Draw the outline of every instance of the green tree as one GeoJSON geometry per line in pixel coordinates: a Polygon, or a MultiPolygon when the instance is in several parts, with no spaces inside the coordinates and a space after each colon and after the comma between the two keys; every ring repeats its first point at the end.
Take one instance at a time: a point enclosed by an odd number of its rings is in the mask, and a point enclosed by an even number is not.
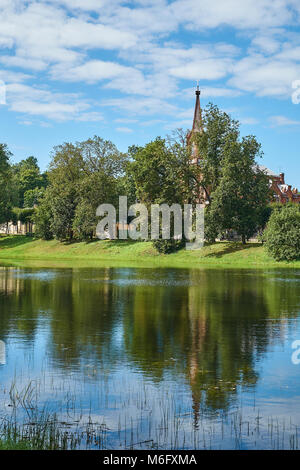
{"type": "Polygon", "coordinates": [[[18,188],[18,203],[19,207],[26,207],[25,200],[25,194],[29,191],[42,188],[46,186],[46,176],[41,174],[37,159],[31,156],[26,159],[18,163],[13,166],[14,174],[15,181],[18,188]]]}
{"type": "Polygon", "coordinates": [[[291,206],[282,206],[282,208],[273,210],[263,236],[264,236],[265,244],[268,252],[275,260],[279,261],[283,260],[290,261],[300,258],[300,209],[299,205],[293,205],[291,206]]]}
{"type": "Polygon", "coordinates": [[[54,148],[54,151],[50,165],[49,176],[49,187],[47,193],[50,201],[52,217],[51,224],[51,230],[56,237],[61,240],[67,239],[71,240],[73,237],[73,223],[78,196],[78,190],[83,171],[83,158],[78,144],[65,143],[54,148]]]}
{"type": "Polygon", "coordinates": [[[0,224],[7,223],[13,218],[13,214],[12,210],[15,202],[15,191],[13,179],[12,170],[10,163],[10,158],[12,155],[8,148],[6,144],[0,144],[0,224]]]}
{"type": "Polygon", "coordinates": [[[268,177],[259,169],[254,160],[261,155],[261,146],[256,140],[254,136],[248,136],[239,141],[228,140],[224,147],[220,182],[216,190],[211,194],[212,204],[208,211],[208,221],[216,231],[221,232],[228,230],[235,230],[242,238],[243,243],[261,227],[265,216],[265,211],[269,198],[269,194],[268,177]]]}
{"type": "Polygon", "coordinates": [[[146,204],[163,203],[181,203],[184,198],[184,186],[179,184],[173,184],[179,181],[182,174],[182,169],[181,162],[177,154],[173,151],[172,147],[167,144],[166,140],[159,137],[157,139],[147,144],[143,147],[129,147],[129,154],[132,160],[131,166],[128,170],[134,182],[136,189],[136,196],[139,201],[146,204]]]}
{"type": "Polygon", "coordinates": [[[91,238],[96,226],[96,208],[103,203],[110,203],[117,206],[119,193],[121,186],[120,182],[124,176],[127,159],[127,155],[121,153],[112,142],[95,137],[83,142],[78,142],[74,144],[66,143],[54,149],[48,175],[49,185],[47,192],[51,208],[51,232],[60,240],[66,239],[70,240],[74,237],[82,239],[91,238]]]}
{"type": "Polygon", "coordinates": [[[76,233],[76,238],[83,240],[92,239],[95,231],[96,223],[95,209],[92,204],[88,200],[83,198],[76,207],[74,219],[73,223],[73,227],[76,233]]]}
{"type": "Polygon", "coordinates": [[[36,188],[28,190],[24,193],[24,207],[29,208],[33,207],[38,204],[38,201],[43,197],[45,190],[45,188],[43,187],[36,187],[36,188]]]}
{"type": "Polygon", "coordinates": [[[35,237],[41,238],[45,240],[49,240],[53,238],[52,221],[53,217],[52,208],[50,197],[50,191],[51,190],[47,189],[43,197],[39,199],[37,209],[36,207],[34,216],[35,230],[35,237]]]}
{"type": "MultiPolygon", "coordinates": [[[[191,163],[187,153],[186,139],[182,137],[180,133],[176,133],[178,134],[167,140],[158,138],[142,147],[131,147],[129,150],[132,162],[128,170],[130,180],[134,183],[136,196],[139,201],[149,206],[152,204],[166,204],[171,205],[175,203],[182,205],[185,202],[190,201],[193,191],[189,188],[190,174],[190,167],[191,163]]],[[[160,253],[170,253],[181,248],[183,244],[182,240],[176,240],[172,238],[169,240],[160,239],[152,241],[154,246],[160,253]]],[[[172,233],[173,220],[171,220],[171,231],[172,233]]]]}
{"type": "Polygon", "coordinates": [[[79,147],[83,160],[83,169],[78,188],[77,203],[73,223],[73,229],[77,238],[84,239],[92,238],[97,223],[96,210],[98,206],[104,203],[108,203],[113,204],[117,209],[119,195],[126,195],[126,186],[124,183],[124,176],[128,158],[126,154],[119,152],[115,145],[110,141],[94,136],[94,138],[80,143],[79,147]]]}
{"type": "MultiPolygon", "coordinates": [[[[232,119],[230,115],[222,111],[215,105],[209,103],[203,114],[203,119],[204,133],[195,133],[190,145],[196,145],[199,153],[198,165],[192,165],[192,178],[194,181],[195,191],[199,193],[199,187],[203,188],[207,200],[210,200],[210,196],[217,188],[221,178],[225,146],[227,146],[229,141],[237,141],[240,135],[239,124],[237,120],[232,119]]],[[[191,155],[191,148],[188,153],[191,155]]]]}

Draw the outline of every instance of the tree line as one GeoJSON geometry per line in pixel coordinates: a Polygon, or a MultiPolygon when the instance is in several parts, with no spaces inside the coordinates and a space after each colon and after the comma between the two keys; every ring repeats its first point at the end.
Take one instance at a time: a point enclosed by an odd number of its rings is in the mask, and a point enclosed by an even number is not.
{"type": "MultiPolygon", "coordinates": [[[[97,224],[96,209],[101,203],[112,203],[117,209],[119,195],[127,195],[129,204],[141,202],[147,205],[165,203],[170,204],[199,203],[199,194],[206,199],[205,238],[211,243],[218,237],[228,236],[229,231],[238,234],[244,243],[255,233],[262,232],[271,213],[269,179],[257,164],[262,155],[261,146],[254,135],[241,137],[239,122],[213,104],[209,104],[203,112],[204,133],[197,133],[188,141],[186,132],[178,130],[166,138],[159,137],[143,146],[132,145],[126,153],[120,152],[112,142],[97,136],[82,142],[61,144],[53,149],[48,170],[44,174],[40,171],[36,158],[30,157],[16,164],[11,164],[11,155],[5,143],[0,145],[0,220],[2,224],[21,216],[36,223],[36,236],[46,239],[56,238],[60,240],[87,240],[93,238],[97,224]],[[191,157],[193,145],[198,149],[198,164],[193,163],[191,157]]],[[[174,240],[157,240],[156,244],[159,251],[172,251],[181,245],[174,240]]]]}

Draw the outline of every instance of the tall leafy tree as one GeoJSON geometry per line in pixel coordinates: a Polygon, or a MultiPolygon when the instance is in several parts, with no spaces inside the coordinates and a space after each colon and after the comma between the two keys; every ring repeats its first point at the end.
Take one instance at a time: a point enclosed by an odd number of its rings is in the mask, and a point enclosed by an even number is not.
{"type": "Polygon", "coordinates": [[[18,188],[18,204],[20,208],[26,206],[25,202],[27,203],[30,202],[27,198],[25,201],[25,196],[28,191],[32,191],[46,187],[47,182],[45,174],[41,174],[37,159],[31,156],[21,161],[13,166],[14,174],[15,181],[18,188]]]}
{"type": "Polygon", "coordinates": [[[212,194],[212,202],[209,211],[209,221],[218,233],[231,229],[241,236],[243,243],[259,229],[263,223],[265,210],[269,200],[269,184],[267,176],[259,169],[255,162],[256,158],[261,155],[261,148],[254,136],[248,136],[239,141],[228,140],[224,147],[221,169],[220,182],[216,189],[212,194]]]}
{"type": "Polygon", "coordinates": [[[77,204],[74,217],[73,228],[77,237],[83,239],[92,238],[97,223],[96,210],[99,205],[105,203],[113,204],[117,209],[118,205],[118,198],[122,193],[126,188],[123,183],[124,176],[127,163],[127,155],[118,151],[117,147],[110,141],[94,136],[95,137],[79,144],[79,149],[81,153],[83,161],[83,165],[82,172],[78,188],[77,204]]]}
{"type": "Polygon", "coordinates": [[[52,218],[51,225],[51,229],[55,236],[60,240],[67,239],[71,240],[73,237],[73,223],[78,197],[78,193],[83,171],[83,157],[79,146],[69,143],[65,143],[56,147],[55,146],[50,165],[48,196],[51,202],[51,212],[52,218]]]}
{"type": "Polygon", "coordinates": [[[16,196],[13,179],[12,170],[10,163],[10,158],[12,155],[8,148],[6,144],[0,144],[0,224],[7,223],[13,218],[13,214],[12,209],[15,202],[15,196],[16,196]]]}
{"type": "MultiPolygon", "coordinates": [[[[183,175],[180,157],[165,140],[158,137],[157,139],[147,144],[143,147],[130,147],[129,152],[132,162],[128,170],[135,185],[137,199],[145,204],[162,203],[181,203],[184,198],[185,191],[184,183],[182,179],[183,175]]],[[[173,143],[174,147],[177,144],[173,143]]]]}
{"type": "MultiPolygon", "coordinates": [[[[224,149],[228,142],[234,142],[238,140],[240,134],[239,127],[239,121],[232,119],[230,115],[222,111],[215,105],[209,103],[203,114],[203,126],[204,132],[195,134],[190,144],[196,145],[199,153],[198,164],[191,167],[192,179],[194,182],[194,191],[199,193],[200,188],[204,189],[205,198],[210,202],[210,195],[215,191],[219,184],[221,176],[221,172],[224,156],[224,149]]],[[[189,154],[192,153],[190,148],[189,154]]]]}
{"type": "Polygon", "coordinates": [[[121,186],[120,181],[124,178],[127,156],[118,151],[113,143],[96,136],[86,141],[73,144],[65,143],[55,148],[53,153],[48,175],[49,183],[43,202],[43,210],[37,211],[36,222],[41,228],[40,233],[52,234],[60,240],[77,238],[82,239],[92,238],[97,223],[96,210],[101,203],[111,203],[117,206],[121,186]],[[46,201],[50,201],[50,206],[48,212],[51,220],[46,221],[47,205],[46,201]],[[48,226],[50,222],[50,231],[48,226]]]}

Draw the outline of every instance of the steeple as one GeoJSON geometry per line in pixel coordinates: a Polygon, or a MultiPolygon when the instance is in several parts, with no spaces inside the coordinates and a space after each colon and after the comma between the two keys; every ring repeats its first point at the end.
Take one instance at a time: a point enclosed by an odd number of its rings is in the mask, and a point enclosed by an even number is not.
{"type": "Polygon", "coordinates": [[[202,133],[203,131],[202,112],[200,102],[200,96],[201,92],[199,88],[199,83],[197,80],[197,87],[195,92],[196,98],[195,108],[194,115],[193,125],[192,129],[192,133],[197,132],[198,132],[202,133]]]}
{"type": "MultiPolygon", "coordinates": [[[[187,140],[188,144],[192,142],[192,138],[195,133],[200,133],[201,135],[204,131],[203,129],[202,112],[200,102],[200,96],[201,92],[199,88],[199,83],[197,80],[197,87],[195,92],[196,98],[193,123],[192,129],[189,133],[187,137],[187,140]]],[[[195,143],[192,143],[192,154],[194,158],[197,156],[197,149],[195,143]]]]}

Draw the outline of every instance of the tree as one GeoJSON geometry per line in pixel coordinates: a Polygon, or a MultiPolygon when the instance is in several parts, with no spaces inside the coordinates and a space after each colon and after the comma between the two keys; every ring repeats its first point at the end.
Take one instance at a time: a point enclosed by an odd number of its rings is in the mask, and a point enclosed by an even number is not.
{"type": "Polygon", "coordinates": [[[73,227],[76,237],[83,239],[92,238],[97,223],[96,210],[98,206],[104,203],[109,203],[118,208],[119,197],[125,189],[123,182],[128,158],[126,154],[119,152],[116,146],[110,141],[94,136],[94,138],[80,143],[79,146],[83,160],[83,170],[78,189],[78,193],[77,204],[73,223],[73,227]]]}
{"type": "Polygon", "coordinates": [[[44,195],[40,200],[39,198],[37,209],[36,207],[34,216],[35,230],[35,237],[41,238],[45,240],[49,240],[53,238],[54,234],[51,226],[53,217],[52,208],[49,191],[47,189],[44,195]]]}
{"type": "Polygon", "coordinates": [[[283,206],[282,208],[273,210],[266,228],[264,234],[265,245],[268,252],[276,261],[291,261],[300,258],[300,209],[299,205],[293,205],[291,206],[283,206]]]}
{"type": "MultiPolygon", "coordinates": [[[[216,105],[209,103],[204,111],[203,118],[204,133],[195,133],[191,143],[196,145],[199,153],[198,165],[192,165],[192,178],[194,181],[195,191],[199,193],[199,187],[203,188],[207,200],[210,201],[210,196],[217,188],[219,184],[221,176],[221,172],[224,156],[224,149],[230,140],[234,142],[238,140],[240,134],[239,127],[239,122],[226,113],[221,111],[216,105]]],[[[191,148],[188,153],[191,155],[191,148]]]]}
{"type": "MultiPolygon", "coordinates": [[[[170,137],[166,140],[159,137],[154,141],[147,144],[143,147],[130,147],[129,151],[132,161],[128,171],[130,180],[134,183],[136,189],[135,193],[138,200],[147,205],[150,210],[150,204],[178,204],[182,205],[190,200],[193,195],[193,190],[189,187],[190,179],[190,169],[191,163],[190,158],[187,153],[186,136],[182,137],[182,133],[178,132],[175,136],[170,137]]],[[[153,244],[158,251],[162,253],[170,253],[179,249],[183,246],[182,240],[176,240],[172,238],[168,240],[161,239],[153,240],[153,244]]],[[[173,218],[171,221],[171,234],[173,227],[173,218]]]]}
{"type": "Polygon", "coordinates": [[[14,176],[16,184],[18,188],[18,203],[19,207],[26,207],[25,198],[25,194],[29,191],[33,191],[37,189],[40,189],[45,187],[47,183],[46,176],[41,174],[37,159],[31,156],[26,159],[21,161],[13,166],[14,176]]]}
{"type": "Polygon", "coordinates": [[[255,163],[255,158],[261,155],[260,145],[253,136],[244,137],[241,142],[230,140],[224,145],[220,182],[216,190],[211,194],[212,204],[208,211],[208,221],[216,231],[221,232],[228,230],[233,230],[242,237],[243,243],[259,229],[263,222],[265,214],[265,209],[269,200],[269,186],[267,177],[259,168],[255,163]]]}
{"type": "Polygon", "coordinates": [[[51,225],[51,230],[56,237],[60,240],[69,239],[70,241],[73,237],[73,223],[78,196],[78,190],[83,170],[83,158],[78,144],[65,143],[56,147],[55,146],[50,165],[49,178],[49,187],[47,192],[50,202],[52,218],[51,225]]]}
{"type": "Polygon", "coordinates": [[[82,239],[91,238],[97,224],[96,209],[101,203],[110,203],[117,206],[120,187],[120,181],[124,176],[127,159],[127,155],[120,153],[112,142],[96,137],[74,144],[66,143],[54,149],[48,175],[49,185],[47,192],[50,202],[52,218],[51,223],[51,230],[55,237],[61,240],[67,239],[71,241],[74,237],[82,239]]]}
{"type": "Polygon", "coordinates": [[[73,224],[73,228],[76,234],[76,238],[83,240],[92,239],[95,230],[96,222],[96,213],[95,209],[92,204],[86,199],[82,199],[80,203],[76,207],[74,219],[73,224]]]}
{"type": "Polygon", "coordinates": [[[178,184],[174,184],[174,182],[180,181],[181,171],[181,166],[176,154],[167,144],[165,140],[159,137],[154,141],[150,142],[143,147],[130,147],[129,152],[132,162],[129,171],[133,179],[136,189],[136,196],[139,201],[146,204],[175,203],[182,203],[184,196],[184,189],[182,185],[178,184]]]}
{"type": "Polygon", "coordinates": [[[7,223],[13,218],[13,214],[12,210],[15,200],[15,194],[11,168],[10,161],[11,153],[8,148],[6,144],[0,144],[0,224],[7,223]]]}
{"type": "Polygon", "coordinates": [[[36,188],[28,190],[24,193],[24,206],[25,208],[29,208],[33,207],[38,204],[38,201],[43,197],[45,190],[43,187],[39,188],[40,187],[36,187],[36,188]]]}

